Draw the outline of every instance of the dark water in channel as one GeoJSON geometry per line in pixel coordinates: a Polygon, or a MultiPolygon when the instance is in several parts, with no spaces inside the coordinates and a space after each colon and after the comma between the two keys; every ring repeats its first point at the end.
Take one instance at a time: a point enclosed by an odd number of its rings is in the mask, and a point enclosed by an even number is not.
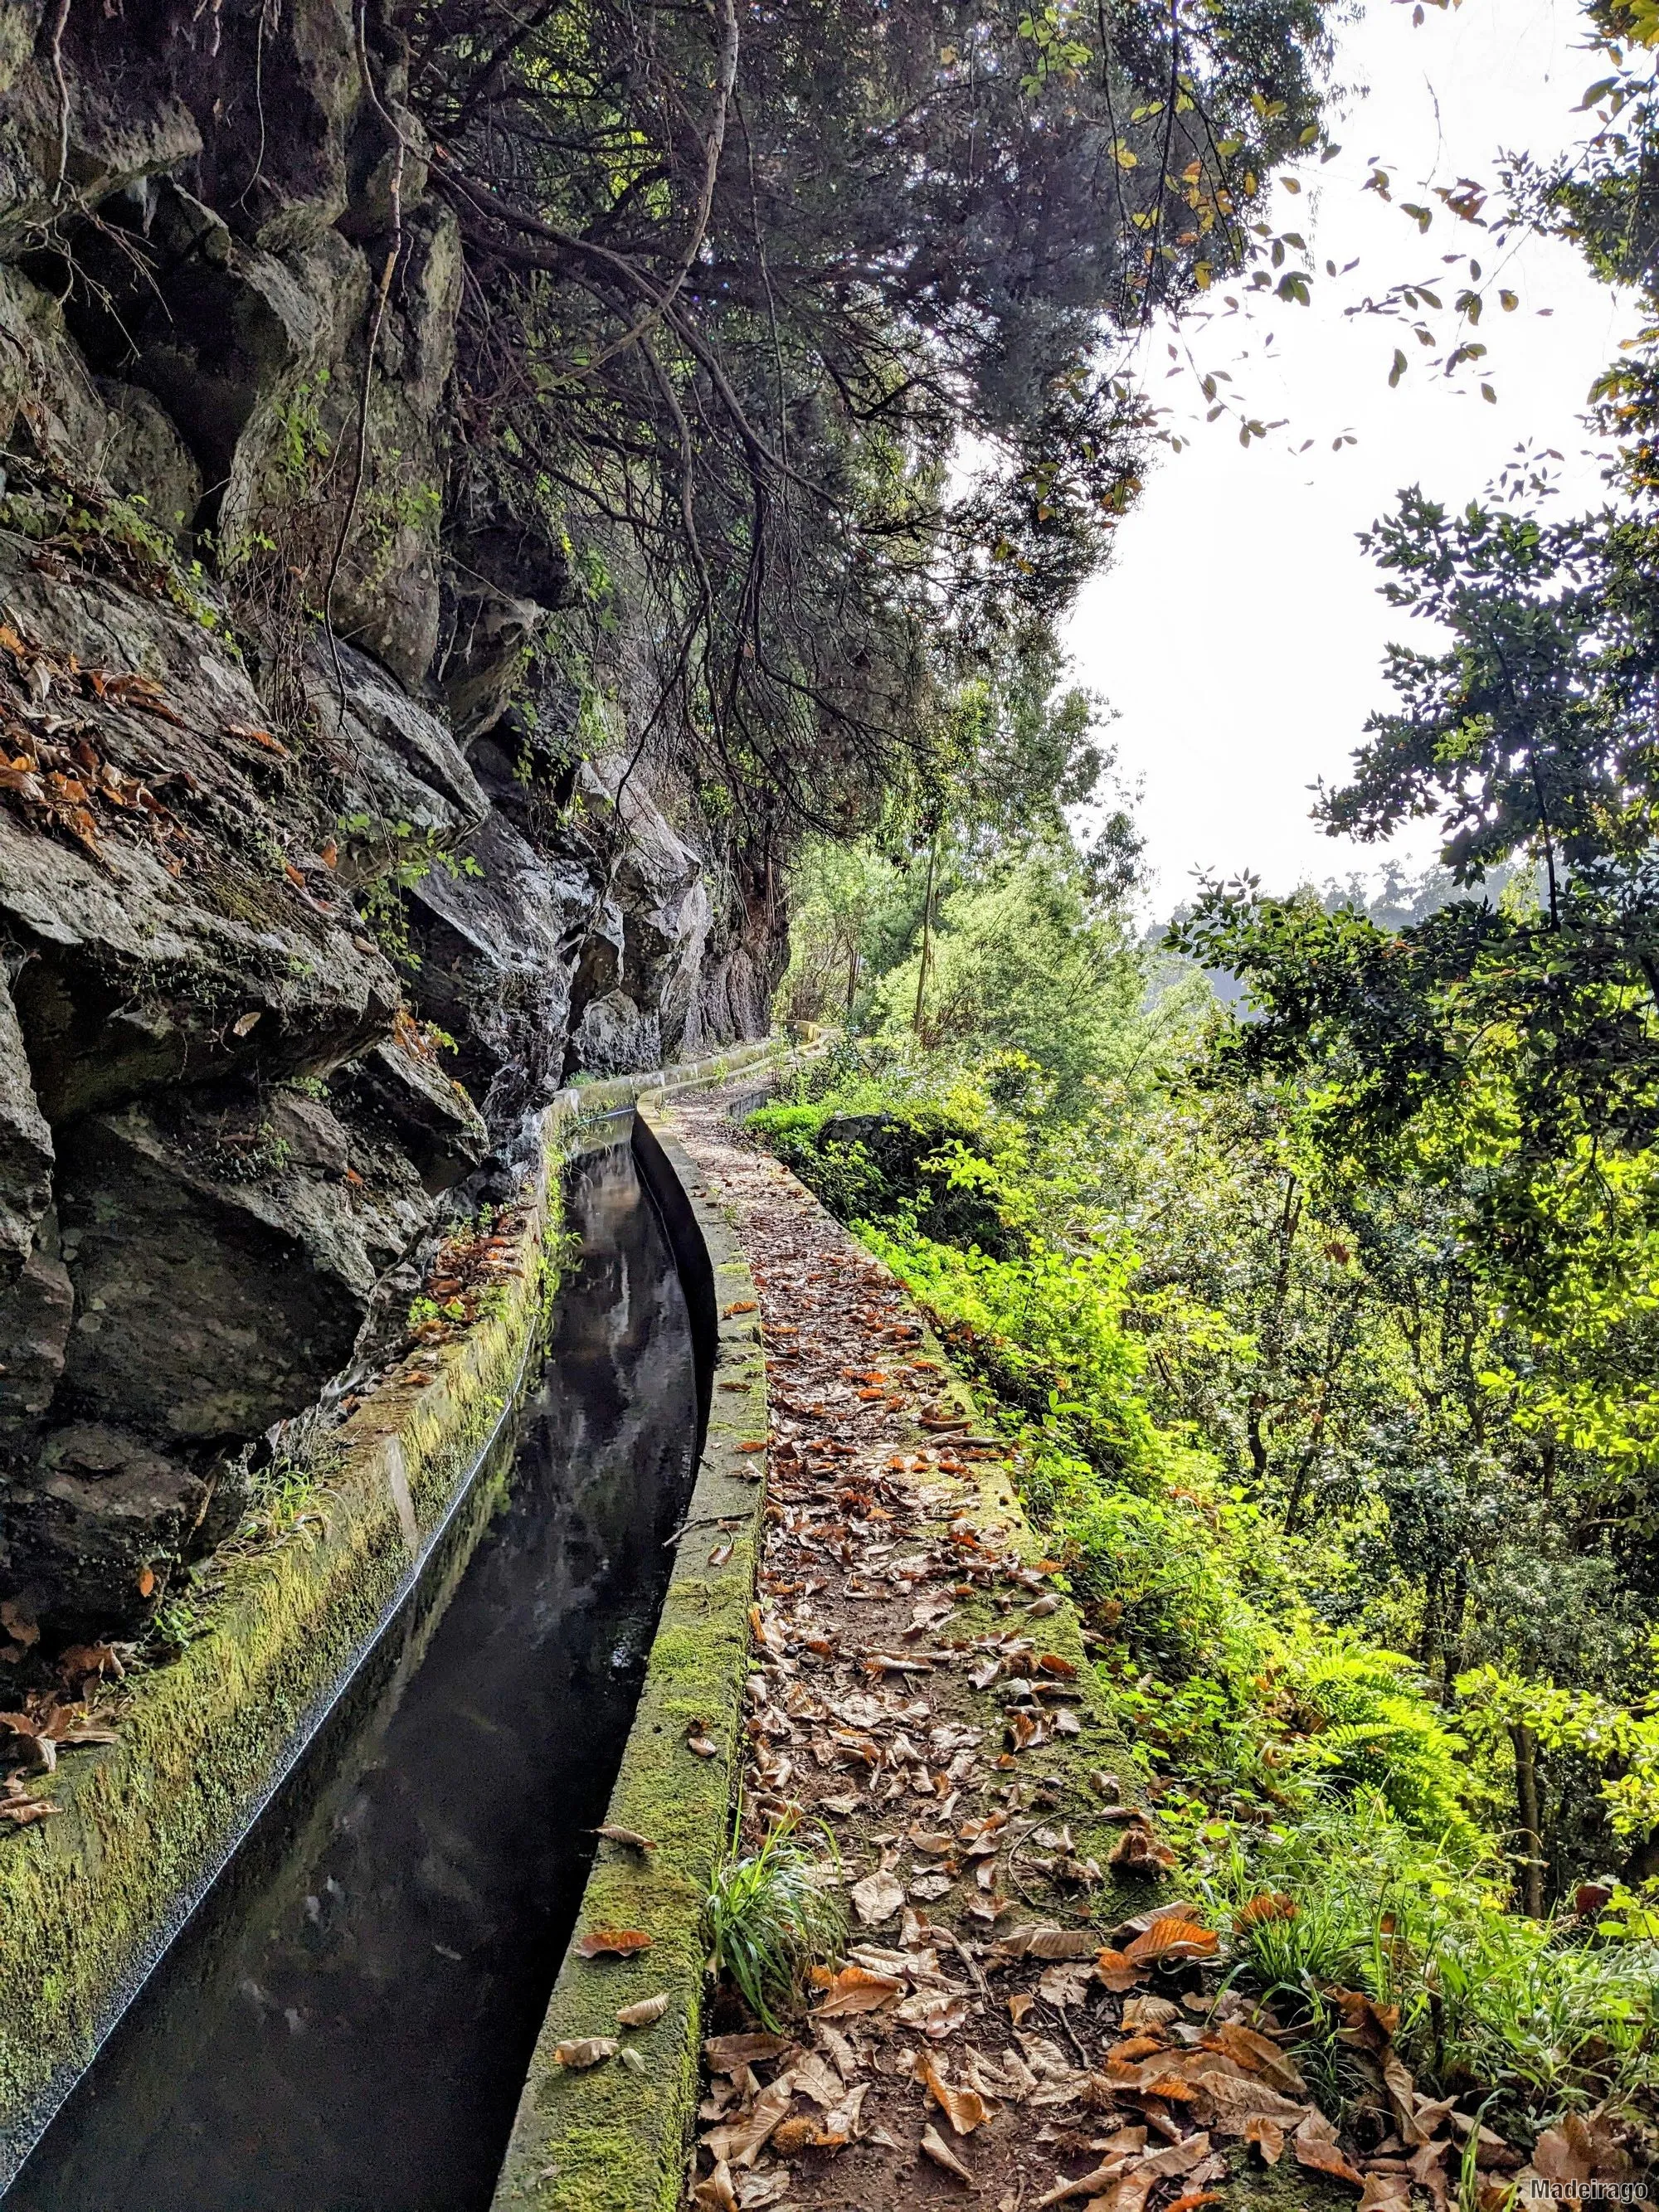
{"type": "Polygon", "coordinates": [[[526,1401],[509,1495],[433,1625],[430,1592],[388,1631],[368,1681],[331,1722],[151,1980],[4,2197],[5,2212],[470,2212],[488,2206],[537,2031],[576,1909],[641,1681],[672,1555],[664,1546],[689,1498],[696,1447],[696,1382],[685,1302],[662,1228],[625,1143],[588,1155],[573,1168],[567,1206],[584,1256],[562,1291],[545,1370],[526,1401]]]}

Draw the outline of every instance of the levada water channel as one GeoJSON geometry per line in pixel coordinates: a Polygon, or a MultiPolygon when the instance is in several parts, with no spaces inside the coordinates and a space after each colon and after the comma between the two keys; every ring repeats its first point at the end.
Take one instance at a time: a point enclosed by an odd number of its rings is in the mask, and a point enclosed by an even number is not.
{"type": "Polygon", "coordinates": [[[4,2197],[4,2212],[469,2212],[489,2204],[542,2015],[576,1911],[637,1695],[695,1468],[702,1393],[690,1316],[668,1237],[628,1143],[631,1116],[612,1121],[568,1172],[566,1217],[582,1252],[562,1287],[550,1345],[494,1466],[480,1468],[471,1510],[498,1510],[463,1566],[464,1539],[441,1545],[338,1705],[146,1984],[4,2197]]]}

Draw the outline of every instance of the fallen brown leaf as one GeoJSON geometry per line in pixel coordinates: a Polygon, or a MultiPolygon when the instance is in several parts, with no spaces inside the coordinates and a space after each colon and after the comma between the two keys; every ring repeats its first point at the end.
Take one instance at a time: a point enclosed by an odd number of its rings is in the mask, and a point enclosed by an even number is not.
{"type": "Polygon", "coordinates": [[[718,2160],[746,2166],[751,2165],[787,2114],[793,2094],[793,2082],[787,2073],[762,2091],[737,2118],[711,2130],[704,2138],[705,2146],[718,2160]]]}
{"type": "Polygon", "coordinates": [[[1217,2070],[1205,2070],[1194,2075],[1194,2085],[1201,2088],[1215,2114],[1214,2124],[1227,2133],[1244,2133],[1248,2141],[1249,2122],[1263,2115],[1281,2126],[1293,2127],[1300,2123],[1305,2109],[1285,2096],[1262,2079],[1217,2070]]]}
{"type": "Polygon", "coordinates": [[[576,1955],[587,1960],[606,1955],[629,1956],[650,1948],[652,1937],[640,1930],[601,1928],[590,1931],[579,1939],[574,1947],[576,1955]]]}
{"type": "Polygon", "coordinates": [[[969,2186],[975,2185],[975,2177],[949,2148],[933,2128],[930,2126],[924,2131],[921,2142],[921,2151],[935,2163],[969,2186]]]}
{"type": "Polygon", "coordinates": [[[1306,2082],[1292,2062],[1272,2040],[1239,2022],[1225,2022],[1214,2032],[1212,2039],[1235,2063],[1261,2075],[1277,2088],[1296,2095],[1305,2094],[1306,2082]]]}
{"type": "Polygon", "coordinates": [[[1010,1930],[999,1940],[998,1953],[1008,1959],[1027,1956],[1044,1960],[1081,1960],[1093,1955],[1097,1948],[1097,1937],[1089,1929],[1070,1929],[1047,1924],[1026,1924],[1010,1930]]]}
{"type": "Polygon", "coordinates": [[[1344,2026],[1338,2033],[1340,2039],[1356,2046],[1364,2048],[1381,2057],[1386,2054],[1399,2026],[1400,2015],[1397,2006],[1379,2005],[1365,1993],[1334,1989],[1331,1993],[1343,2017],[1344,2026]]]}
{"type": "Polygon", "coordinates": [[[28,1714],[19,1712],[0,1712],[0,1761],[22,1760],[35,1771],[52,1771],[57,1765],[56,1747],[42,1724],[28,1714]]]}
{"type": "Polygon", "coordinates": [[[46,1800],[9,1796],[0,1800],[0,1818],[21,1827],[57,1815],[64,1810],[61,1806],[46,1800]]]}
{"type": "Polygon", "coordinates": [[[714,2073],[737,2072],[744,2068],[777,2057],[788,2048],[788,2038],[761,2031],[705,2039],[702,2047],[704,2058],[714,2073]]]}
{"type": "Polygon", "coordinates": [[[861,1925],[873,1928],[891,1918],[904,1904],[904,1889],[899,1881],[887,1870],[878,1870],[852,1886],[848,1893],[861,1925]]]}
{"type": "Polygon", "coordinates": [[[738,2203],[729,2167],[724,2160],[718,2160],[711,2174],[695,2186],[692,2193],[694,2201],[702,2212],[738,2212],[738,2203]]]}
{"type": "Polygon", "coordinates": [[[641,1852],[653,1852],[658,1847],[654,1842],[636,1832],[623,1826],[606,1824],[599,1826],[592,1832],[601,1838],[641,1852]]]}
{"type": "Polygon", "coordinates": [[[1138,1821],[1128,1826],[1109,1856],[1108,1864],[1122,1874],[1151,1877],[1168,1870],[1176,1862],[1174,1851],[1149,1829],[1138,1821]]]}
{"type": "Polygon", "coordinates": [[[1411,2212],[1411,2185],[1408,2176],[1370,2171],[1364,2176],[1357,2212],[1411,2212]]]}
{"type": "Polygon", "coordinates": [[[1342,2153],[1332,2123],[1322,2112],[1311,2112],[1301,2121],[1292,2139],[1292,2148],[1299,2165],[1344,2182],[1358,2189],[1363,2189],[1364,2179],[1342,2153]]]}
{"type": "Polygon", "coordinates": [[[1207,2133],[1200,2131],[1145,2158],[1135,2168],[1136,2179],[1149,2177],[1164,2179],[1182,2176],[1191,2172],[1206,2159],[1210,2151],[1210,2140],[1207,2133]]]}
{"type": "Polygon", "coordinates": [[[1265,2164],[1270,2166],[1276,2166],[1282,2154],[1285,2141],[1285,2130],[1277,2121],[1267,2115],[1259,2113],[1249,2116],[1244,2123],[1243,2133],[1246,2142],[1257,2148],[1265,2164]]]}
{"type": "Polygon", "coordinates": [[[941,2041],[957,2031],[967,2021],[968,2008],[964,1998],[955,1996],[942,1996],[926,1991],[920,1991],[902,2002],[895,2015],[902,2025],[918,2029],[932,2041],[941,2041]]]}
{"type": "Polygon", "coordinates": [[[990,2108],[977,2091],[951,2085],[930,2056],[921,2068],[921,2077],[929,2094],[939,2106],[955,2133],[966,2137],[991,2116],[990,2108]]]}
{"type": "Polygon", "coordinates": [[[40,1630],[33,1614],[16,1600],[0,1601],[0,1625],[12,1640],[26,1647],[32,1646],[39,1640],[40,1630]]]}
{"type": "Polygon", "coordinates": [[[816,2008],[813,2017],[819,2019],[845,2016],[877,2010],[901,1994],[903,1985],[901,1981],[872,1972],[855,1966],[849,1966],[826,1978],[821,1984],[826,1992],[823,2002],[816,2008]]]}
{"type": "Polygon", "coordinates": [[[641,2027],[654,2024],[666,2012],[671,2000],[668,1992],[663,1992],[651,1997],[641,2000],[619,2008],[615,2015],[618,2024],[627,2028],[641,2027]]]}
{"type": "Polygon", "coordinates": [[[1443,2142],[1423,2145],[1414,2151],[1407,2162],[1413,2177],[1418,2186],[1430,2196],[1437,2212],[1447,2212],[1449,2193],[1446,2161],[1451,2147],[1443,2142]]]}
{"type": "Polygon", "coordinates": [[[619,2047],[616,2039],[604,2037],[589,2037],[559,2043],[555,2046],[554,2056],[556,2062],[562,2067],[574,2070],[586,2070],[615,2056],[619,2047]]]}

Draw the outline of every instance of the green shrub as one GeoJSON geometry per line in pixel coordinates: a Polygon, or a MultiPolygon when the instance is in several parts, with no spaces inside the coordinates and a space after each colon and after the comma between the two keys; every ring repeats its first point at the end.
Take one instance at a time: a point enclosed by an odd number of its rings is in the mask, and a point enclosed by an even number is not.
{"type": "Polygon", "coordinates": [[[1297,1709],[1294,1718],[1308,1732],[1292,1751],[1291,1771],[1331,1779],[1346,1793],[1375,1792],[1407,1828],[1441,1849],[1455,1864],[1468,1865],[1480,1855],[1484,1841],[1463,1804],[1465,1740],[1446,1726],[1438,1709],[1416,1681],[1413,1662],[1402,1656],[1342,1640],[1301,1640],[1287,1670],[1297,1709]]]}
{"type": "Polygon", "coordinates": [[[748,1127],[767,1138],[779,1154],[837,1217],[849,1221],[902,1219],[926,1237],[1002,1257],[1021,1248],[1026,1240],[1012,1176],[1013,1146],[973,1093],[959,1092],[943,1098],[853,1103],[834,1099],[766,1107],[750,1115],[748,1127]]]}
{"type": "Polygon", "coordinates": [[[858,1224],[862,1240],[887,1263],[937,1322],[945,1339],[1008,1403],[1053,1431],[1056,1437],[1098,1468],[1127,1478],[1151,1478],[1169,1458],[1167,1445],[1148,1413],[1139,1387],[1146,1348],[1121,1326],[1121,1306],[1128,1262],[1121,1253],[1099,1249],[1073,1255],[1039,1243],[1016,1260],[956,1248],[905,1224],[887,1226],[868,1219],[858,1224]]]}

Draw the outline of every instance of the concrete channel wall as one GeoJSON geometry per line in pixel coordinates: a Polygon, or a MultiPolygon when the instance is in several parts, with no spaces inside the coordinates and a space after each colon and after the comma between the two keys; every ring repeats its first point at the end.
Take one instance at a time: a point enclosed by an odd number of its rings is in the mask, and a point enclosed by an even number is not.
{"type": "MultiPolygon", "coordinates": [[[[94,2052],[438,1554],[451,1581],[489,1519],[467,1505],[511,1437],[510,1413],[542,1337],[551,1291],[560,1167],[583,1126],[597,1116],[638,1105],[647,1118],[676,1092],[787,1057],[788,1047],[771,1039],[682,1067],[585,1085],[560,1093],[544,1115],[538,1161],[520,1209],[513,1267],[491,1308],[459,1338],[408,1358],[336,1430],[315,1505],[279,1540],[217,1555],[216,1588],[180,1656],[123,1684],[125,1712],[114,1744],[65,1759],[55,1780],[61,1814],[0,1838],[0,2188],[5,2187],[94,2052]]],[[[709,1838],[717,1851],[730,1788],[760,1484],[739,1480],[741,1441],[764,1435],[764,1392],[752,1310],[738,1322],[718,1310],[753,1297],[738,1285],[724,1225],[691,1194],[675,1209],[676,1177],[696,1171],[646,1133],[636,1146],[692,1291],[694,1324],[714,1334],[703,1349],[753,1386],[698,1408],[708,1439],[690,1516],[732,1518],[732,1550],[719,1573],[692,1569],[712,1548],[700,1525],[683,1542],[617,1794],[639,1812],[611,1818],[664,1831],[653,1868],[684,1897],[698,1881],[709,1838]],[[690,1707],[701,1698],[719,1756],[702,1761],[682,1751],[690,1707]],[[666,1805],[651,1796],[659,1778],[669,1786],[666,1805]],[[664,1771],[657,1739],[677,1752],[664,1771]]],[[[501,2202],[642,2204],[654,2197],[503,2196],[501,2202]]],[[[598,1865],[580,1924],[592,1925],[591,1906],[629,1869],[598,1865]]],[[[521,2172],[522,2118],[508,2172],[521,2172]]],[[[694,2079],[695,2040],[678,2063],[694,2079]]],[[[647,1955],[668,1968],[672,1945],[647,1955]]]]}
{"type": "Polygon", "coordinates": [[[649,1850],[602,1839],[532,2063],[492,2212],[673,2212],[683,2194],[689,2133],[696,2106],[706,1942],[702,1906],[725,1847],[731,1815],[763,1497],[768,1407],[757,1291],[734,1235],[652,1099],[641,1101],[635,1153],[677,1251],[702,1369],[705,1346],[712,1356],[699,1465],[649,1661],[605,1822],[647,1839],[649,1850]],[[577,1947],[593,1929],[630,1930],[650,1939],[633,1955],[589,1960],[577,1947]],[[589,2069],[562,2065],[557,2048],[590,2038],[621,2039],[624,2053],[589,2069]],[[659,2020],[623,2036],[617,2008],[660,1996],[667,2001],[659,2020]]]}

